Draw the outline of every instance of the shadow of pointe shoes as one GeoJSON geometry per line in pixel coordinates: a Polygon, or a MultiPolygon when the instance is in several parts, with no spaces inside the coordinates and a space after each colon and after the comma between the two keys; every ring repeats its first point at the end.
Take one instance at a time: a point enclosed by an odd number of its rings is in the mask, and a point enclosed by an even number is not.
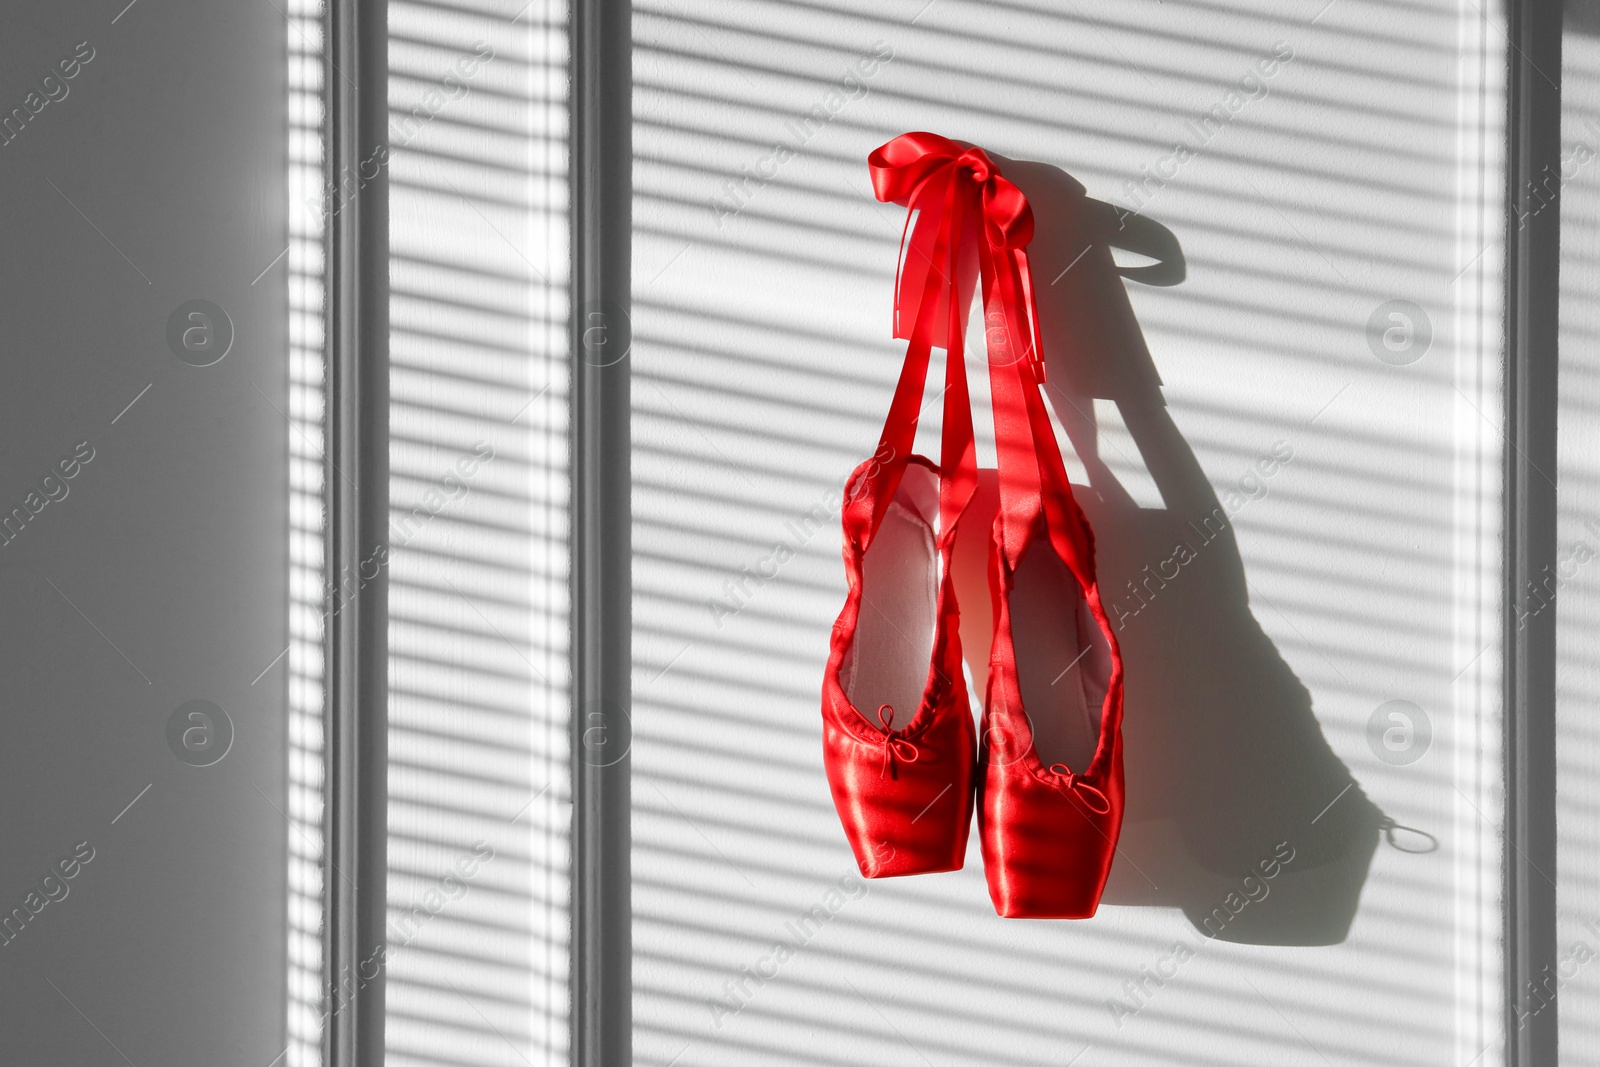
{"type": "MultiPolygon", "coordinates": [[[[1082,186],[1063,171],[1041,163],[1001,161],[1002,170],[1030,197],[1037,229],[1030,253],[1049,380],[1045,392],[1089,475],[1089,485],[1073,487],[1095,531],[1101,594],[1121,646],[1126,672],[1125,751],[1128,807],[1105,904],[1176,906],[1206,936],[1243,943],[1313,945],[1338,943],[1347,937],[1385,819],[1325,740],[1308,692],[1256,621],[1232,519],[1166,410],[1157,373],[1125,291],[1123,277],[1174,285],[1185,276],[1181,250],[1170,230],[1085,196],[1082,186]],[[1140,508],[1100,457],[1094,400],[1114,401],[1163,500],[1164,508],[1140,508]],[[1148,267],[1118,268],[1113,247],[1143,254],[1155,261],[1148,267]]],[[[984,471],[978,495],[962,522],[955,570],[960,589],[963,645],[979,692],[983,692],[990,609],[983,564],[995,501],[993,473],[984,471]]],[[[1048,629],[1039,597],[1034,596],[1032,625],[1048,629]]]]}

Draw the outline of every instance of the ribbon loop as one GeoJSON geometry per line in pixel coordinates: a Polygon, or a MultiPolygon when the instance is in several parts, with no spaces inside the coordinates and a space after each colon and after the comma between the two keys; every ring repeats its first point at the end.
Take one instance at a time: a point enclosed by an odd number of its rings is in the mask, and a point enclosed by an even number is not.
{"type": "Polygon", "coordinates": [[[1064,784],[1067,789],[1076,793],[1081,802],[1091,811],[1103,815],[1109,813],[1111,806],[1109,800],[1101,790],[1091,784],[1064,764],[1055,762],[1048,770],[1065,780],[1064,784]]]}

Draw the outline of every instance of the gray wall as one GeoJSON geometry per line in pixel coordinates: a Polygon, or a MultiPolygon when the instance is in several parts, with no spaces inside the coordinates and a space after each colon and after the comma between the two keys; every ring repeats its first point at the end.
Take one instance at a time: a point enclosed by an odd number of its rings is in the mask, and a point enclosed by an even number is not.
{"type": "Polygon", "coordinates": [[[9,514],[82,441],[94,456],[0,551],[0,677],[0,910],[22,907],[56,861],[86,841],[94,855],[0,951],[0,1007],[7,1063],[267,1064],[284,1049],[285,661],[261,673],[287,645],[287,464],[286,389],[286,262],[262,272],[285,247],[285,22],[274,5],[145,0],[123,11],[121,3],[9,5],[0,21],[0,109],[24,108],[0,151],[5,230],[0,246],[4,323],[0,394],[0,504],[9,514]],[[201,368],[177,359],[164,338],[170,312],[193,298],[216,302],[231,316],[237,338],[221,363],[201,368]],[[215,702],[230,717],[236,734],[226,757],[211,767],[188,766],[169,750],[165,726],[175,707],[194,698],[215,702]],[[28,95],[83,41],[93,57],[69,80],[45,86],[57,99],[28,115],[28,95]]]}

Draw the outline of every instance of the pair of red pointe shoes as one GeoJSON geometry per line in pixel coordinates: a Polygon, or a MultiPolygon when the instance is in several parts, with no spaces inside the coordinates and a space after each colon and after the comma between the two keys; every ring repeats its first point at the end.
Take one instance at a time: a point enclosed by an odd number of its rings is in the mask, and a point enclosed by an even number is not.
{"type": "Polygon", "coordinates": [[[870,878],[955,870],[962,866],[975,806],[987,881],[996,912],[1006,917],[1079,918],[1094,915],[1110,868],[1123,814],[1121,659],[1096,583],[1092,533],[1073,496],[1040,390],[1044,373],[1026,251],[1034,226],[1028,201],[984,152],[929,133],[907,133],[868,157],[877,199],[907,205],[908,219],[896,289],[895,335],[910,342],[877,452],[847,482],[842,513],[848,596],[833,631],[822,696],[825,765],[838,814],[862,872],[870,878]],[[981,287],[998,459],[999,504],[989,548],[989,582],[995,626],[981,734],[975,729],[962,671],[958,603],[951,571],[957,528],[978,483],[964,361],[962,313],[975,259],[981,287]],[[1016,630],[1014,603],[1038,592],[1029,578],[1041,565],[1065,571],[1067,595],[1046,606],[1074,643],[1058,685],[1019,676],[1017,647],[1034,635],[1016,630]],[[933,347],[946,348],[943,433],[939,463],[911,454],[933,347]],[[1080,738],[1074,763],[1041,760],[1033,731],[1080,738]]]}

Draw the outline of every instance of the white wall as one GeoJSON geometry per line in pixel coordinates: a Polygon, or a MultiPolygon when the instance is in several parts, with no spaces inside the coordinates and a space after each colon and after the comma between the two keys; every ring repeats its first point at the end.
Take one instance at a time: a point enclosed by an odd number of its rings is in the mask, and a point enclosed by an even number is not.
{"type": "Polygon", "coordinates": [[[1596,373],[1600,325],[1594,296],[1600,277],[1600,180],[1595,162],[1600,149],[1600,5],[1578,2],[1568,4],[1563,47],[1563,167],[1559,180],[1562,241],[1557,574],[1549,576],[1549,588],[1529,598],[1524,611],[1556,610],[1558,631],[1558,968],[1553,980],[1559,1014],[1561,1059],[1567,1066],[1600,1064],[1600,979],[1593,961],[1600,952],[1600,829],[1597,825],[1600,737],[1594,723],[1595,696],[1600,693],[1600,665],[1595,648],[1600,632],[1600,584],[1591,558],[1600,550],[1600,508],[1596,507],[1597,447],[1600,443],[1600,377],[1596,373]]]}
{"type": "MultiPolygon", "coordinates": [[[[634,899],[636,1063],[667,1064],[1495,1063],[1499,1053],[1498,530],[1501,36],[1495,6],[1470,3],[993,3],[903,0],[866,12],[856,4],[649,0],[635,5],[634,513],[635,525],[634,899]],[[906,129],[928,129],[1069,171],[1096,198],[1138,208],[1177,236],[1189,277],[1172,288],[1127,287],[1167,404],[1126,381],[1137,338],[1066,348],[1114,295],[1084,299],[1080,274],[1043,297],[1057,414],[1093,406],[1102,461],[1081,493],[1100,528],[1104,585],[1116,592],[1217,494],[1232,517],[1232,536],[1127,628],[1129,821],[1105,906],[1092,922],[1003,922],[991,912],[975,843],[963,872],[853,886],[832,920],[763,982],[745,979],[854,866],[832,809],[820,762],[818,695],[829,629],[845,593],[835,526],[798,541],[790,528],[872,450],[899,363],[887,329],[901,210],[872,201],[864,159],[872,148],[906,129]],[[1276,46],[1294,54],[1143,204],[1124,192],[1276,46]],[[756,168],[865,53],[893,52],[769,180],[734,202],[723,183],[756,168]],[[1209,939],[1196,927],[1282,835],[1299,856],[1225,938],[1209,939]],[[1391,299],[1423,307],[1432,344],[1406,366],[1376,358],[1368,320],[1391,299]],[[1411,763],[1387,762],[1375,711],[1399,699],[1432,725],[1430,746],[1411,763]],[[727,585],[783,543],[797,556],[728,613],[727,585]],[[1171,967],[1192,952],[1166,984],[1137,997],[1124,986],[1145,968],[1171,967]],[[1293,453],[1264,481],[1247,480],[1276,445],[1293,453]]],[[[1041,287],[1071,262],[1070,226],[1041,216],[1041,287]]]]}
{"type": "Polygon", "coordinates": [[[397,2],[389,7],[391,227],[390,669],[387,1062],[394,1067],[566,1061],[566,834],[571,812],[566,779],[566,448],[565,5],[555,3],[397,2]]]}

